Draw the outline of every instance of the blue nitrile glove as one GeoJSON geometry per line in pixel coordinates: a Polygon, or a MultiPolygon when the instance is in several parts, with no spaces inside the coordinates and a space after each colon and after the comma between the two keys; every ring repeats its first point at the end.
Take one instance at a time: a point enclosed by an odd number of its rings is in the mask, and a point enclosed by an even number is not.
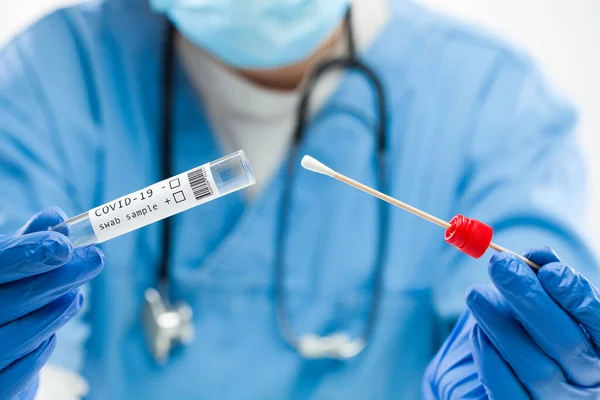
{"type": "Polygon", "coordinates": [[[473,358],[472,345],[470,335],[476,322],[470,312],[466,311],[462,314],[451,333],[434,358],[430,362],[423,378],[422,387],[423,399],[429,400],[440,399],[487,399],[486,391],[478,376],[478,372],[473,358]]]}
{"type": "Polygon", "coordinates": [[[64,212],[51,207],[34,216],[17,234],[0,236],[0,399],[30,399],[34,397],[38,382],[38,372],[48,359],[55,345],[55,332],[80,310],[83,298],[79,287],[97,275],[103,267],[103,256],[99,249],[90,247],[73,250],[67,237],[61,233],[48,231],[49,227],[55,226],[64,220],[64,212]]]}
{"type": "Polygon", "coordinates": [[[544,248],[527,253],[527,257],[542,266],[537,275],[519,259],[507,253],[496,254],[490,262],[489,273],[496,288],[480,285],[472,287],[467,295],[467,304],[470,311],[462,317],[454,331],[428,368],[423,387],[425,397],[445,399],[453,398],[536,399],[596,399],[600,397],[600,293],[590,282],[560,261],[552,249],[544,248]]]}

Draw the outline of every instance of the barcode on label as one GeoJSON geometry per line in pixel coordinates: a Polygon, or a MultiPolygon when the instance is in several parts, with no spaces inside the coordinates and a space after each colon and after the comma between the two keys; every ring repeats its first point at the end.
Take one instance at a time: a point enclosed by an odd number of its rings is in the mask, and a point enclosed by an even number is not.
{"type": "Polygon", "coordinates": [[[202,167],[198,169],[188,173],[188,179],[192,189],[194,195],[197,201],[209,196],[213,195],[213,191],[208,180],[206,174],[205,169],[206,168],[202,167]]]}

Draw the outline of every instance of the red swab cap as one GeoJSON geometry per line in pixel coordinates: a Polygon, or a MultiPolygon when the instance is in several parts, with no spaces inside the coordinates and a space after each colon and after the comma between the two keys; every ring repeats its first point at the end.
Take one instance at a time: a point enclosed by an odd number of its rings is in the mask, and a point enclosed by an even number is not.
{"type": "Polygon", "coordinates": [[[450,226],[445,233],[445,239],[447,243],[452,245],[464,253],[475,258],[480,258],[487,250],[492,240],[493,232],[492,227],[477,220],[467,218],[461,215],[456,215],[450,222],[450,226]]]}

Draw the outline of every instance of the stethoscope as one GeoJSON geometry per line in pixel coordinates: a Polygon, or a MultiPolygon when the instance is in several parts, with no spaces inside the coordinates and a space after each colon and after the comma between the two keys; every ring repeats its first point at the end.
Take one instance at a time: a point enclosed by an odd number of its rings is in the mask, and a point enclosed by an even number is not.
{"type": "MultiPolygon", "coordinates": [[[[325,336],[315,334],[299,335],[293,329],[288,311],[284,285],[285,279],[284,257],[286,253],[289,226],[288,211],[292,206],[291,196],[295,176],[299,148],[304,136],[309,114],[310,99],[318,82],[325,74],[340,70],[355,71],[364,76],[376,94],[378,115],[376,134],[377,161],[378,165],[377,189],[383,192],[387,191],[386,155],[388,147],[386,99],[382,84],[373,70],[358,59],[351,20],[352,12],[351,7],[345,17],[345,26],[348,54],[344,56],[323,62],[310,73],[306,81],[297,112],[298,116],[286,168],[286,174],[279,211],[277,230],[277,239],[274,264],[276,315],[279,330],[286,343],[306,359],[348,359],[359,355],[365,348],[373,334],[378,315],[382,289],[382,283],[389,239],[388,234],[388,208],[385,202],[378,203],[378,248],[375,262],[372,297],[368,316],[361,336],[353,339],[347,332],[338,332],[325,336]]],[[[145,292],[144,325],[152,354],[157,362],[164,363],[173,347],[190,342],[193,338],[192,309],[184,303],[171,304],[168,297],[171,244],[173,220],[168,218],[163,221],[161,258],[158,273],[158,288],[150,288],[145,292]]],[[[172,132],[173,85],[175,58],[175,28],[169,23],[166,46],[163,61],[163,81],[162,160],[161,171],[164,178],[172,177],[172,132]]]]}

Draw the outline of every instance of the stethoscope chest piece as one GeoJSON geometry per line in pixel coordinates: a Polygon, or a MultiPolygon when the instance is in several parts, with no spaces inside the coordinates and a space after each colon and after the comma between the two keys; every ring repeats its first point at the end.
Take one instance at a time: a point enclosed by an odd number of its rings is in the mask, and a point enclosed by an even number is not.
{"type": "Polygon", "coordinates": [[[173,305],[169,304],[168,300],[162,296],[160,292],[153,288],[148,288],[144,294],[143,319],[143,325],[149,347],[153,357],[158,364],[165,364],[171,351],[175,346],[188,344],[193,340],[194,334],[194,327],[192,321],[193,312],[190,306],[184,303],[173,305]]]}
{"type": "Polygon", "coordinates": [[[364,341],[360,339],[351,339],[348,333],[338,332],[328,336],[319,336],[314,334],[310,334],[299,337],[297,349],[301,356],[307,359],[327,359],[346,360],[355,357],[362,352],[365,346],[364,341]]]}

